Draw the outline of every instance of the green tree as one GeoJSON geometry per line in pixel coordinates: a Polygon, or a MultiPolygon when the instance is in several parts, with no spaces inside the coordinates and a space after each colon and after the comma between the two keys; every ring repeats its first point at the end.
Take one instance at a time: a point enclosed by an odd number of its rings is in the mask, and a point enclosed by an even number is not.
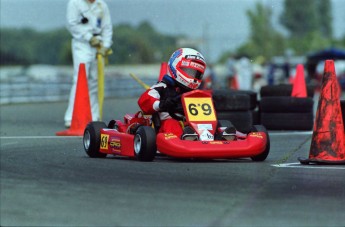
{"type": "Polygon", "coordinates": [[[285,26],[289,31],[291,36],[298,37],[304,37],[310,33],[317,32],[317,31],[325,38],[332,38],[333,34],[332,29],[332,23],[331,4],[330,0],[302,0],[304,1],[296,0],[284,0],[284,11],[280,18],[281,24],[285,26]]]}
{"type": "Polygon", "coordinates": [[[332,30],[331,4],[330,0],[306,0],[302,1],[296,0],[284,0],[284,10],[280,18],[282,25],[286,27],[289,32],[289,38],[287,41],[289,47],[294,50],[296,54],[302,55],[308,52],[325,48],[334,45],[332,30]]]}
{"type": "Polygon", "coordinates": [[[333,32],[332,23],[333,20],[331,12],[331,5],[332,7],[330,0],[318,0],[319,2],[319,4],[317,6],[317,17],[319,25],[319,30],[324,38],[330,38],[330,40],[333,36],[333,32]]]}
{"type": "Polygon", "coordinates": [[[317,8],[315,3],[319,1],[311,0],[302,0],[304,1],[296,0],[284,0],[284,10],[280,17],[280,21],[282,25],[286,27],[289,32],[291,36],[302,38],[309,33],[317,30],[318,25],[317,14],[317,8]]]}
{"type": "Polygon", "coordinates": [[[62,64],[72,64],[71,47],[70,48],[71,42],[71,36],[66,29],[62,28],[62,29],[53,30],[53,31],[44,32],[42,36],[40,36],[39,40],[39,44],[36,49],[37,53],[37,61],[44,64],[55,64],[53,65],[62,64]]]}
{"type": "Polygon", "coordinates": [[[275,55],[279,55],[283,53],[285,44],[283,36],[276,31],[273,27],[271,22],[272,12],[270,8],[266,7],[260,3],[256,3],[254,10],[248,10],[247,15],[249,19],[250,25],[250,37],[248,42],[237,50],[237,54],[242,55],[248,55],[252,57],[262,56],[268,59],[275,55]]]}
{"type": "Polygon", "coordinates": [[[177,38],[173,36],[164,35],[159,33],[152,27],[150,23],[144,21],[136,27],[132,26],[128,24],[123,24],[119,25],[114,28],[114,36],[113,40],[114,44],[114,50],[115,54],[110,57],[110,61],[116,64],[122,64],[126,63],[128,64],[149,63],[160,62],[165,60],[166,58],[162,59],[163,56],[170,56],[171,52],[176,49],[176,42],[177,38]]]}
{"type": "Polygon", "coordinates": [[[160,59],[164,56],[170,56],[171,53],[177,48],[176,44],[177,40],[176,36],[171,36],[162,34],[156,31],[149,22],[145,21],[139,25],[137,29],[141,36],[147,40],[150,47],[152,48],[151,51],[154,55],[154,61],[161,61],[166,59],[160,59]]]}
{"type": "Polygon", "coordinates": [[[113,37],[114,45],[114,50],[115,54],[110,57],[110,61],[118,64],[122,64],[127,63],[127,64],[140,63],[147,63],[151,62],[153,58],[149,52],[149,46],[147,42],[140,34],[136,29],[131,26],[127,24],[117,26],[114,30],[114,39],[113,37]]]}
{"type": "MultiPolygon", "coordinates": [[[[1,65],[19,64],[23,65],[36,64],[72,64],[71,43],[71,36],[65,28],[41,32],[30,29],[1,29],[0,32],[1,43],[0,47],[1,65]]],[[[135,64],[160,62],[166,60],[177,47],[176,44],[177,37],[162,34],[158,32],[147,22],[143,22],[136,27],[126,24],[121,24],[114,27],[113,46],[114,54],[109,57],[110,64],[135,64]]]]}
{"type": "Polygon", "coordinates": [[[19,29],[21,30],[13,29],[5,29],[1,31],[1,43],[0,48],[1,60],[1,64],[21,64],[28,65],[33,63],[37,61],[37,55],[35,51],[39,43],[37,41],[40,37],[38,33],[31,29],[19,29]]]}

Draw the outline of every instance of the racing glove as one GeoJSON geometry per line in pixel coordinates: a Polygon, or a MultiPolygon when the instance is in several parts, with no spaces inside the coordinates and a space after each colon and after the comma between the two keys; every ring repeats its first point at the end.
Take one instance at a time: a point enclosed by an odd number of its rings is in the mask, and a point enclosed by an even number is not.
{"type": "Polygon", "coordinates": [[[177,103],[177,102],[176,98],[170,97],[165,98],[167,99],[161,100],[160,99],[159,108],[161,112],[166,112],[170,110],[174,109],[177,103]]]}
{"type": "Polygon", "coordinates": [[[101,38],[100,36],[93,36],[90,40],[89,42],[92,47],[100,47],[102,43],[101,38]]]}

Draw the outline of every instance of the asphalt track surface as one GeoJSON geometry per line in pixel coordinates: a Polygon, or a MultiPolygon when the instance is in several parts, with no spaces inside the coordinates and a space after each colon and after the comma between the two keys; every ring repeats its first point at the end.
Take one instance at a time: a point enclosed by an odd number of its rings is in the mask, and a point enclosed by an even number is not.
{"type": "MultiPolygon", "coordinates": [[[[270,132],[271,150],[267,160],[263,162],[253,162],[248,159],[199,161],[195,160],[180,160],[159,156],[152,162],[141,162],[122,157],[111,156],[105,159],[92,159],[87,157],[83,149],[81,137],[56,137],[55,132],[63,130],[63,116],[67,103],[21,104],[1,106],[1,124],[0,128],[1,156],[1,226],[182,226],[345,226],[345,166],[337,165],[333,166],[303,166],[298,164],[297,157],[308,157],[311,139],[311,132],[270,132]]],[[[138,109],[135,99],[107,99],[104,105],[104,120],[121,119],[126,112],[133,113],[138,109]]]]}

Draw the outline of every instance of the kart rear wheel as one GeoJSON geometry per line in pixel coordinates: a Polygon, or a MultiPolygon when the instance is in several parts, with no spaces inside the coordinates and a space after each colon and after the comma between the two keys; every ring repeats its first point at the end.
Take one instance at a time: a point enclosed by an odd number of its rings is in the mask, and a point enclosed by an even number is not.
{"type": "Polygon", "coordinates": [[[84,131],[83,142],[84,147],[85,151],[89,157],[94,158],[103,158],[107,156],[107,154],[99,152],[101,139],[100,132],[101,128],[106,128],[106,124],[103,122],[90,122],[86,127],[84,131]]]}
{"type": "Polygon", "coordinates": [[[267,157],[269,153],[270,147],[270,140],[269,135],[266,129],[263,125],[254,125],[252,131],[255,132],[264,132],[266,135],[267,139],[266,143],[266,147],[264,151],[260,154],[252,157],[250,158],[254,161],[264,161],[267,157]]]}
{"type": "Polygon", "coordinates": [[[156,142],[156,135],[155,131],[152,127],[146,126],[142,126],[137,129],[137,130],[134,137],[134,149],[135,155],[139,161],[152,161],[155,157],[157,151],[156,142]]]}

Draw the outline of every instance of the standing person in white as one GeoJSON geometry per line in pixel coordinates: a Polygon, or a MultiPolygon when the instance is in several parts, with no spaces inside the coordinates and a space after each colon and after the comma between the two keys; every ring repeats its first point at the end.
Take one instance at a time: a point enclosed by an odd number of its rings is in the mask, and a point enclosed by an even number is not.
{"type": "Polygon", "coordinates": [[[239,86],[239,90],[252,90],[253,80],[253,72],[251,60],[246,57],[241,57],[237,62],[238,81],[239,86]]]}
{"type": "Polygon", "coordinates": [[[112,28],[112,24],[108,7],[104,0],[69,0],[67,7],[67,28],[72,36],[72,51],[74,70],[73,83],[70,94],[68,106],[64,118],[66,127],[70,127],[72,118],[76,89],[76,85],[78,77],[79,67],[81,63],[85,63],[86,73],[88,80],[90,102],[91,106],[92,120],[95,121],[100,120],[99,106],[98,101],[98,86],[97,63],[96,54],[99,53],[105,56],[109,51],[112,44],[112,37],[113,33],[112,28]]]}

